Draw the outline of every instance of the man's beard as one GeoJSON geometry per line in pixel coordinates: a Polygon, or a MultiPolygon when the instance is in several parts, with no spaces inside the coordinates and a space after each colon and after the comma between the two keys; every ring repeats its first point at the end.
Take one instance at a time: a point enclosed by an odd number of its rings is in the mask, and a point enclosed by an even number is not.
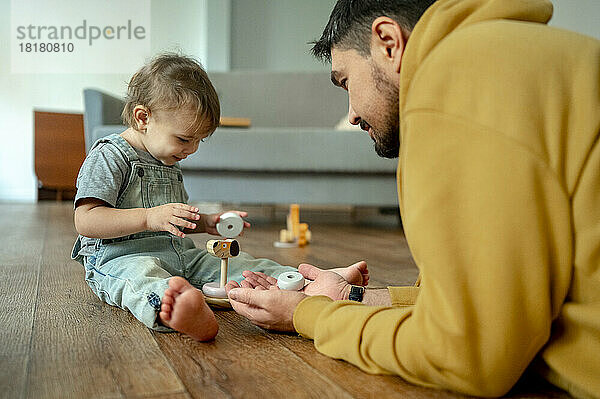
{"type": "Polygon", "coordinates": [[[384,116],[381,128],[375,129],[371,126],[373,130],[374,144],[374,148],[376,152],[380,157],[389,158],[397,158],[399,155],[400,144],[399,129],[399,89],[394,83],[387,80],[383,71],[374,64],[372,64],[372,77],[376,88],[379,92],[384,104],[381,115],[384,116]]]}

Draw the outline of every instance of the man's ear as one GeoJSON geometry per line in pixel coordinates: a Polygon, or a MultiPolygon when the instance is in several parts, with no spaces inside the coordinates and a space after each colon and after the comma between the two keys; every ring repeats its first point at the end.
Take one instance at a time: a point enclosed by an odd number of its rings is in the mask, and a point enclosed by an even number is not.
{"type": "Polygon", "coordinates": [[[371,31],[371,56],[390,65],[394,70],[394,72],[399,73],[402,58],[406,41],[402,29],[396,21],[386,16],[382,16],[375,19],[372,24],[371,31]]]}
{"type": "Polygon", "coordinates": [[[133,116],[136,124],[137,130],[141,132],[145,132],[147,128],[150,112],[147,108],[141,105],[136,105],[133,111],[133,116]]]}

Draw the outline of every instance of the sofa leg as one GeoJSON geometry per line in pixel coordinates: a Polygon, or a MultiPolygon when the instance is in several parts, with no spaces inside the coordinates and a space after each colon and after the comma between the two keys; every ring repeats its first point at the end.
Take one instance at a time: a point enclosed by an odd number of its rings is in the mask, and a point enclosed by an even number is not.
{"type": "Polygon", "coordinates": [[[358,211],[356,206],[351,206],[350,211],[350,219],[352,223],[356,223],[358,215],[358,211]]]}
{"type": "Polygon", "coordinates": [[[402,222],[399,207],[380,207],[379,209],[379,213],[383,215],[396,215],[397,217],[398,227],[402,229],[402,222]]]}

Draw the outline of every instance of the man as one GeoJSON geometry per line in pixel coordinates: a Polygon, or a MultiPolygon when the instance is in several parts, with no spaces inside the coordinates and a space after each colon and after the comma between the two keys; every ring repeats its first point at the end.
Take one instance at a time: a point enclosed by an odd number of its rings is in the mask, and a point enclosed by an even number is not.
{"type": "Polygon", "coordinates": [[[233,289],[228,293],[235,309],[263,328],[293,330],[315,341],[316,348],[324,354],[349,361],[369,373],[394,373],[412,383],[484,396],[504,395],[529,366],[552,382],[578,397],[600,397],[600,90],[600,42],[591,38],[546,26],[553,12],[548,0],[465,0],[411,1],[339,0],[321,37],[313,47],[313,54],[332,62],[332,82],[348,91],[350,121],[368,131],[380,156],[399,157],[398,186],[401,213],[408,243],[422,276],[422,286],[365,291],[362,303],[331,300],[348,298],[349,285],[340,277],[305,264],[299,270],[315,281],[308,294],[270,290],[233,289]]]}

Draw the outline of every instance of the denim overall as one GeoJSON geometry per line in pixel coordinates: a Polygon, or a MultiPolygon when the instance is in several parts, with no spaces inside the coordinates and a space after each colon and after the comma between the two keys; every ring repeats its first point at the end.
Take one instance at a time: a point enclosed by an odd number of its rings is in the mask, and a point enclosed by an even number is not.
{"type": "MultiPolygon", "coordinates": [[[[220,269],[220,259],[211,255],[204,249],[196,248],[191,239],[177,237],[167,232],[155,232],[145,231],[127,236],[113,239],[97,239],[93,248],[81,251],[81,237],[79,237],[73,249],[72,258],[84,264],[86,275],[86,282],[100,299],[109,304],[128,310],[147,327],[160,331],[172,331],[167,328],[157,324],[157,315],[160,309],[161,299],[168,286],[168,279],[172,276],[181,276],[200,289],[205,282],[219,281],[220,269]]],[[[135,150],[119,135],[111,135],[101,141],[113,144],[121,151],[131,167],[129,180],[126,187],[117,199],[116,208],[122,209],[137,208],[148,208],[170,203],[187,203],[187,196],[183,183],[183,175],[178,165],[168,166],[141,162],[135,150]]],[[[228,266],[228,280],[242,281],[241,273],[245,270],[259,271],[275,277],[283,272],[296,270],[289,266],[284,266],[267,259],[256,259],[243,251],[238,256],[230,259],[228,266]]]]}

